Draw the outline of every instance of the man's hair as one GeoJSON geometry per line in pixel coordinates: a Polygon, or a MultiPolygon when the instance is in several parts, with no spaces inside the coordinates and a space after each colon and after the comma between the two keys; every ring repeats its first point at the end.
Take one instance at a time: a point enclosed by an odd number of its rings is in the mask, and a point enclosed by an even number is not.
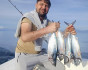
{"type": "Polygon", "coordinates": [[[37,4],[39,1],[43,1],[49,5],[50,8],[51,4],[50,0],[37,0],[37,4]]]}

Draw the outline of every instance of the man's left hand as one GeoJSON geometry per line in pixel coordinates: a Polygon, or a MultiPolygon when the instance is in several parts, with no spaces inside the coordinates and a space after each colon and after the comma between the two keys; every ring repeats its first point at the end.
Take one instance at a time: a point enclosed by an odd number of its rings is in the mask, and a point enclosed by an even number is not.
{"type": "Polygon", "coordinates": [[[74,35],[76,35],[76,32],[74,26],[72,24],[70,25],[65,29],[66,33],[70,33],[69,32],[74,35]]]}

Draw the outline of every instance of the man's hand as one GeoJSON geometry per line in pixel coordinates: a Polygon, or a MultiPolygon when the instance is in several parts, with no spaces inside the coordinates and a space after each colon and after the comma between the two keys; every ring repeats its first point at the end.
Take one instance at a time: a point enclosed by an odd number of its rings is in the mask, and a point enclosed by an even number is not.
{"type": "Polygon", "coordinates": [[[64,32],[62,32],[64,36],[64,38],[66,38],[70,32],[72,35],[76,35],[76,32],[74,26],[72,24],[70,25],[66,28],[64,32]]]}
{"type": "Polygon", "coordinates": [[[76,32],[74,26],[72,24],[68,26],[65,30],[66,33],[70,33],[74,35],[76,35],[76,32]]]}
{"type": "Polygon", "coordinates": [[[48,26],[47,27],[48,32],[51,33],[55,32],[59,29],[57,28],[60,28],[60,23],[59,23],[53,22],[55,23],[52,23],[48,26]]]}

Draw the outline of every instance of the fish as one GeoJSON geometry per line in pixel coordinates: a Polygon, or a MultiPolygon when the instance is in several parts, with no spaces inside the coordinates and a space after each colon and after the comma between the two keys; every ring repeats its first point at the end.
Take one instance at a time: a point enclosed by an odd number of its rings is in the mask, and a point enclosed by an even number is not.
{"type": "Polygon", "coordinates": [[[48,59],[51,63],[52,65],[56,66],[57,56],[57,47],[56,34],[54,33],[52,33],[49,39],[48,44],[48,59]]]}
{"type": "Polygon", "coordinates": [[[69,62],[70,62],[72,52],[71,54],[71,34],[69,33],[66,40],[65,53],[64,62],[65,64],[69,62]]]}
{"type": "MultiPolygon", "coordinates": [[[[78,41],[78,37],[77,39],[76,35],[72,35],[71,33],[71,52],[73,53],[73,57],[75,65],[79,65],[80,64],[82,60],[81,55],[80,46],[78,41]]],[[[74,25],[76,21],[76,20],[70,24],[66,22],[64,22],[65,24],[69,26],[70,25],[74,25]]]]}
{"type": "Polygon", "coordinates": [[[60,60],[63,60],[64,59],[65,51],[65,44],[63,35],[60,30],[58,30],[57,41],[57,43],[58,53],[57,53],[60,60]]]}
{"type": "Polygon", "coordinates": [[[71,33],[71,38],[72,44],[71,42],[72,46],[72,50],[74,57],[74,61],[75,65],[79,65],[80,64],[82,60],[81,55],[80,46],[78,41],[78,37],[77,39],[76,35],[72,35],[71,33]]]}

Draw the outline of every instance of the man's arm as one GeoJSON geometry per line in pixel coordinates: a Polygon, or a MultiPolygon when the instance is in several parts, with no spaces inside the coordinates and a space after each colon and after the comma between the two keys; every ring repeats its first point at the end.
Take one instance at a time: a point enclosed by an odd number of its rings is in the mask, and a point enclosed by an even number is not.
{"type": "Polygon", "coordinates": [[[39,30],[34,31],[30,31],[32,30],[32,23],[28,24],[30,23],[22,23],[21,26],[21,38],[24,42],[33,41],[40,37],[41,37],[46,34],[53,32],[56,32],[59,27],[60,27],[59,23],[53,23],[46,27],[39,30]]]}

